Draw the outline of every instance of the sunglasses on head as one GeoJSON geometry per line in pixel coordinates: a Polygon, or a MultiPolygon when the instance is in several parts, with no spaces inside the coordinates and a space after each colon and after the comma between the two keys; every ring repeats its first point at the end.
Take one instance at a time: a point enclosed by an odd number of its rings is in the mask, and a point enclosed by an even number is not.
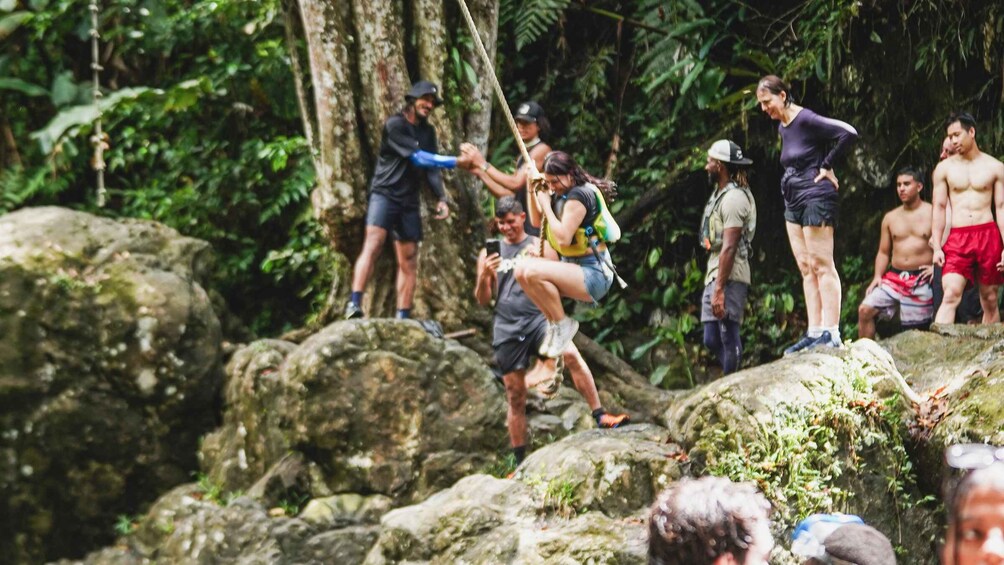
{"type": "Polygon", "coordinates": [[[971,470],[985,468],[995,463],[1004,461],[1004,447],[995,446],[984,444],[971,443],[953,445],[948,448],[945,455],[947,464],[953,468],[971,470]]]}

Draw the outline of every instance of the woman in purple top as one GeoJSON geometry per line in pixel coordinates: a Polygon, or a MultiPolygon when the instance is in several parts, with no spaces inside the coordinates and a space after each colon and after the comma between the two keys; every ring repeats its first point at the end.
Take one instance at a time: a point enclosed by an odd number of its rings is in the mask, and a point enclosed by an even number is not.
{"type": "Polygon", "coordinates": [[[858,136],[856,130],[845,122],[821,116],[792,102],[788,85],[777,76],[769,75],[759,80],[756,95],[761,108],[771,119],[778,120],[782,143],[781,162],[785,169],[781,183],[782,194],[784,198],[786,227],[791,247],[802,275],[809,330],[799,341],[785,350],[785,355],[807,348],[840,346],[839,321],[841,298],[841,285],[833,258],[834,229],[839,209],[837,190],[840,185],[833,171],[833,164],[858,136]]]}

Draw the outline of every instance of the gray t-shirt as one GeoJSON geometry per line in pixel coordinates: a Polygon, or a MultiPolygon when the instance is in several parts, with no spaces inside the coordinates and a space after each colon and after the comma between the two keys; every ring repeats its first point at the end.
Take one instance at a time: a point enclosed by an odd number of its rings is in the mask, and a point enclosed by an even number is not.
{"type": "Polygon", "coordinates": [[[706,236],[709,255],[705,280],[705,286],[717,278],[720,255],[723,243],[723,233],[726,228],[741,228],[743,233],[735,258],[729,280],[751,285],[751,272],[749,258],[749,245],[755,233],[756,225],[756,211],[755,202],[750,191],[739,187],[732,182],[724,187],[715,191],[710,197],[705,209],[706,236]]]}
{"type": "Polygon", "coordinates": [[[501,240],[501,253],[502,261],[498,269],[498,288],[494,319],[493,346],[514,340],[519,340],[531,333],[538,324],[544,323],[544,316],[520,286],[513,273],[516,265],[525,258],[534,245],[538,244],[538,238],[528,236],[519,244],[509,244],[505,240],[501,240]]]}

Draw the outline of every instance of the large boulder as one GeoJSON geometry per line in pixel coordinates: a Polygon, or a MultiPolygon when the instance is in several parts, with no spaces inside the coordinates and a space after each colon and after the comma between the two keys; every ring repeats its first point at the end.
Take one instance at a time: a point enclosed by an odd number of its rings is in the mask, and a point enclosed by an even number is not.
{"type": "Polygon", "coordinates": [[[935,325],[932,332],[907,332],[881,342],[894,358],[898,368],[917,390],[926,392],[912,430],[915,436],[914,457],[921,480],[933,492],[942,484],[945,467],[943,455],[948,446],[958,443],[987,443],[1004,446],[1004,324],[989,325],[935,325]]]}
{"type": "Polygon", "coordinates": [[[490,464],[506,444],[504,396],[478,355],[453,341],[433,338],[416,321],[358,320],[331,324],[296,347],[281,341],[255,342],[234,355],[230,368],[223,427],[208,437],[202,447],[203,466],[212,480],[227,490],[246,489],[291,449],[304,454],[312,471],[311,496],[339,493],[383,494],[403,504],[419,500],[490,464]]]}
{"type": "Polygon", "coordinates": [[[629,518],[614,518],[597,511],[579,511],[574,501],[549,490],[547,485],[500,479],[485,475],[474,475],[463,479],[451,488],[436,494],[420,504],[391,511],[382,519],[380,536],[365,561],[366,565],[381,565],[393,563],[434,564],[470,563],[573,564],[644,564],[647,547],[647,534],[642,512],[629,518]]]}
{"type": "Polygon", "coordinates": [[[775,504],[775,518],[787,534],[797,521],[812,513],[837,511],[857,514],[888,536],[910,563],[935,563],[933,546],[938,534],[934,506],[925,502],[907,452],[905,419],[914,414],[898,383],[892,358],[871,340],[861,340],[846,350],[801,353],[763,366],[739,372],[695,390],[665,411],[664,422],[687,448],[697,474],[708,473],[756,483],[775,504]]]}
{"type": "Polygon", "coordinates": [[[196,464],[197,439],[215,423],[214,403],[220,384],[220,326],[204,288],[211,253],[207,244],[150,221],[116,221],[50,206],[23,210],[0,217],[0,386],[0,554],[14,563],[76,554],[112,539],[115,516],[132,512],[167,489],[186,480],[196,464]]]}
{"type": "Polygon", "coordinates": [[[145,516],[132,526],[115,547],[98,551],[75,563],[79,565],[139,565],[143,563],[166,565],[210,563],[238,563],[251,565],[314,564],[356,564],[362,561],[379,534],[373,523],[381,514],[353,514],[347,511],[331,511],[325,518],[309,520],[285,516],[282,508],[270,509],[248,497],[237,497],[226,500],[210,496],[206,489],[191,484],[178,487],[161,497],[145,516]]]}

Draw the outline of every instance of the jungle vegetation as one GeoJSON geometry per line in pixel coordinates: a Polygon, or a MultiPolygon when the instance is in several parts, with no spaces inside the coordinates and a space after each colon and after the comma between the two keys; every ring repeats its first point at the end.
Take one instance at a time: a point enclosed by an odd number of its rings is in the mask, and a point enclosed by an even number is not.
{"type": "MultiPolygon", "coordinates": [[[[325,0],[106,0],[98,3],[109,203],[97,207],[90,137],[92,129],[90,14],[86,0],[0,0],[0,213],[27,206],[61,205],[109,216],[150,218],[212,243],[218,256],[214,283],[246,335],[276,335],[305,324],[329,322],[345,298],[344,273],[362,231],[361,214],[381,113],[394,110],[384,95],[421,76],[442,82],[448,99],[437,123],[445,153],[467,138],[486,144],[492,163],[511,168],[516,151],[498,111],[491,112],[484,79],[454,1],[412,0],[386,4],[325,0]],[[344,89],[321,92],[314,58],[322,36],[348,54],[344,89]],[[379,42],[359,32],[362,20],[398,24],[378,39],[394,41],[390,79],[374,78],[370,64],[379,42]],[[319,212],[310,196],[317,186],[348,186],[332,217],[319,212]],[[351,146],[357,154],[349,171],[323,168],[326,153],[351,146]],[[321,111],[327,102],[349,104],[341,127],[321,111]]],[[[621,195],[612,206],[627,236],[613,251],[630,288],[613,291],[598,309],[577,309],[585,331],[663,386],[691,386],[707,362],[699,345],[698,303],[704,260],[694,235],[709,188],[702,170],[706,147],[721,136],[736,140],[756,162],[752,182],[759,210],[750,310],[743,328],[749,364],[770,360],[802,330],[800,281],[784,235],[776,126],[758,110],[752,91],[759,77],[772,72],[787,79],[804,105],[855,125],[862,137],[837,173],[841,180],[842,208],[836,252],[844,287],[844,333],[855,336],[856,308],[870,276],[882,213],[897,204],[890,175],[906,163],[932,169],[943,137],[941,121],[953,109],[967,109],[979,119],[978,140],[982,150],[1000,157],[1004,138],[1004,8],[994,2],[943,0],[616,1],[610,0],[480,0],[471,3],[496,51],[498,73],[510,103],[534,99],[546,107],[553,126],[551,145],[573,153],[590,171],[614,177],[621,195]]],[[[487,192],[458,173],[449,182],[463,234],[449,251],[455,261],[436,263],[436,247],[451,236],[435,236],[425,245],[425,268],[448,273],[453,294],[468,297],[467,279],[483,222],[487,192]]],[[[426,312],[446,318],[450,329],[484,322],[484,314],[429,299],[426,312]]]]}

